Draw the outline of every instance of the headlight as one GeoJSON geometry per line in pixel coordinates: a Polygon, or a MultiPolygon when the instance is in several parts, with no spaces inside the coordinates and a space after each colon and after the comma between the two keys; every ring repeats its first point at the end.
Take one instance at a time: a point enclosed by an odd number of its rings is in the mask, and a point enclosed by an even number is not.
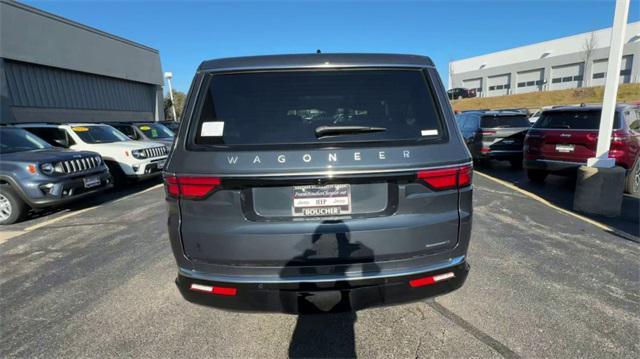
{"type": "Polygon", "coordinates": [[[50,163],[44,163],[40,165],[40,168],[43,173],[49,175],[53,174],[54,170],[54,166],[50,163]]]}
{"type": "Polygon", "coordinates": [[[134,150],[131,152],[133,157],[138,159],[142,159],[147,158],[147,155],[145,151],[143,150],[134,150]]]}
{"type": "Polygon", "coordinates": [[[95,156],[94,159],[95,163],[96,161],[96,166],[100,166],[102,162],[102,158],[99,156],[95,156]]]}

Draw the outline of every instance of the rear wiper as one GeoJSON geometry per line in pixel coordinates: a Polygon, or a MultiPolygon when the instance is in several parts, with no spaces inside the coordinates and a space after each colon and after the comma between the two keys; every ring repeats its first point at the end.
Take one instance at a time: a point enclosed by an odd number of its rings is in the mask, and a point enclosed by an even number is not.
{"type": "Polygon", "coordinates": [[[345,135],[353,134],[366,133],[382,132],[388,130],[383,127],[357,126],[320,126],[315,129],[315,134],[317,138],[328,136],[345,135]]]}

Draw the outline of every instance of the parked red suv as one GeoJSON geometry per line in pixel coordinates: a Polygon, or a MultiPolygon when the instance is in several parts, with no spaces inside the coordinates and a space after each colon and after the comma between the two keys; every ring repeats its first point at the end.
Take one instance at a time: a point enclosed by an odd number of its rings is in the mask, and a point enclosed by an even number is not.
{"type": "MultiPolygon", "coordinates": [[[[581,165],[585,164],[587,159],[595,156],[601,112],[601,106],[569,106],[559,107],[544,111],[538,121],[528,132],[525,138],[524,155],[525,159],[524,163],[529,179],[535,182],[543,182],[549,173],[564,174],[573,172],[581,165]]],[[[640,182],[640,165],[638,160],[640,153],[640,107],[629,105],[617,105],[616,110],[609,157],[616,159],[616,165],[623,167],[627,170],[627,177],[625,185],[625,192],[635,194],[639,192],[640,182]]]]}

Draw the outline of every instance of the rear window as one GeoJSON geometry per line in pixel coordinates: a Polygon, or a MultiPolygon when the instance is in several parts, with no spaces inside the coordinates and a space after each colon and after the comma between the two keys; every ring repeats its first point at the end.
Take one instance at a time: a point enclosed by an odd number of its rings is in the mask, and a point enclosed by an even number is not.
{"type": "Polygon", "coordinates": [[[141,124],[137,126],[148,138],[155,139],[173,139],[174,135],[173,131],[161,124],[154,123],[152,124],[141,124]]]}
{"type": "MultiPolygon", "coordinates": [[[[563,129],[576,129],[595,130],[599,129],[601,112],[600,110],[596,110],[584,111],[544,111],[534,126],[534,128],[563,129]]],[[[620,128],[620,122],[618,112],[615,112],[614,123],[614,128],[620,128]]]]}
{"type": "Polygon", "coordinates": [[[442,134],[442,127],[432,94],[421,70],[328,70],[324,71],[290,71],[212,75],[205,94],[196,130],[195,144],[232,145],[269,145],[314,144],[419,140],[423,138],[439,138],[442,134]],[[340,127],[349,126],[373,127],[384,130],[337,134],[318,137],[316,130],[322,126],[340,127]]]}
{"type": "Polygon", "coordinates": [[[481,119],[481,128],[499,128],[522,127],[530,127],[530,123],[526,115],[515,115],[511,116],[483,116],[481,119]]]}

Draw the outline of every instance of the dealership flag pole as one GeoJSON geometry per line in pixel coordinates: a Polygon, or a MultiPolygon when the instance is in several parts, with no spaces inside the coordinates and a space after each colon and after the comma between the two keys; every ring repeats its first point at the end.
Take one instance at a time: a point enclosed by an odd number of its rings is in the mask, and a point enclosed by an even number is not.
{"type": "Polygon", "coordinates": [[[172,72],[165,72],[164,76],[167,80],[168,85],[169,89],[169,96],[171,101],[171,105],[173,117],[173,121],[177,121],[176,111],[175,109],[173,93],[171,83],[172,76],[172,72]]]}
{"type": "Polygon", "coordinates": [[[614,18],[614,23],[612,28],[607,73],[602,110],[595,157],[588,159],[587,164],[589,167],[610,168],[615,167],[615,159],[609,157],[609,153],[616,103],[619,82],[622,57],[630,0],[616,0],[614,18]]]}

